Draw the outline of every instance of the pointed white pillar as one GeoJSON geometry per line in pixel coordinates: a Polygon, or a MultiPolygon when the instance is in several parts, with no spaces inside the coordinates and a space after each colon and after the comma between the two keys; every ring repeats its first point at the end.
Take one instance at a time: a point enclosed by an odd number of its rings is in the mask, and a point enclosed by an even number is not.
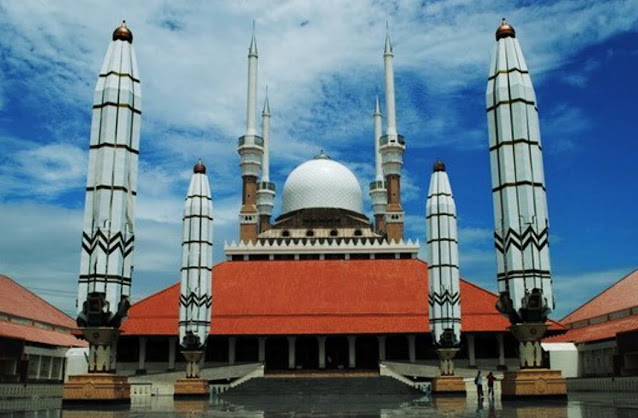
{"type": "Polygon", "coordinates": [[[387,192],[387,201],[386,212],[384,220],[387,240],[397,242],[403,239],[404,223],[404,213],[401,202],[400,185],[401,171],[403,163],[403,154],[405,150],[405,142],[403,137],[397,133],[393,61],[394,56],[389,31],[386,35],[384,54],[384,69],[387,121],[386,134],[381,137],[379,150],[382,155],[382,166],[385,178],[385,185],[387,192]]]}
{"type": "MultiPolygon", "coordinates": [[[[212,302],[212,294],[211,279],[213,259],[213,208],[209,184],[204,164],[200,160],[194,167],[185,202],[183,217],[182,253],[179,319],[179,337],[182,352],[199,352],[204,351],[210,328],[210,322],[212,302]]],[[[198,361],[194,355],[186,356],[194,361],[198,361]]]]}
{"type": "Polygon", "coordinates": [[[269,173],[269,155],[270,133],[270,108],[267,87],[266,90],[266,96],[262,113],[263,158],[262,163],[262,176],[257,188],[257,207],[259,214],[259,232],[263,232],[270,229],[270,225],[271,217],[274,205],[275,195],[275,184],[270,182],[269,173]]]}
{"type": "Polygon", "coordinates": [[[493,195],[498,286],[501,296],[500,309],[516,323],[525,322],[544,322],[547,314],[553,310],[554,304],[550,272],[548,216],[537,102],[527,65],[513,28],[504,21],[496,33],[497,42],[493,50],[486,93],[486,99],[493,195]],[[540,290],[544,311],[526,309],[529,293],[540,290]]]}
{"type": "Polygon", "coordinates": [[[133,267],[134,232],[141,112],[141,93],[139,76],[131,31],[123,24],[114,32],[106,54],[94,92],[84,213],[81,256],[77,303],[79,327],[83,329],[91,342],[96,340],[90,336],[100,333],[99,344],[90,343],[89,373],[115,371],[115,352],[119,327],[128,310],[133,267]]]}
{"type": "Polygon", "coordinates": [[[426,229],[427,233],[426,254],[428,265],[429,291],[429,319],[434,345],[438,348],[457,348],[460,342],[461,322],[460,291],[457,222],[456,208],[445,165],[439,159],[434,165],[426,205],[426,229]]]}
{"type": "Polygon", "coordinates": [[[248,53],[248,77],[246,123],[246,133],[238,139],[238,152],[240,156],[240,163],[242,179],[242,205],[239,216],[240,226],[240,241],[247,243],[256,241],[259,230],[259,213],[257,207],[257,184],[261,169],[263,154],[263,139],[257,135],[256,125],[257,99],[257,67],[258,53],[253,21],[253,31],[248,53]]]}
{"type": "Polygon", "coordinates": [[[253,24],[253,30],[249,48],[248,61],[248,79],[247,98],[246,121],[246,135],[257,135],[256,126],[257,100],[257,75],[258,57],[257,44],[255,34],[254,21],[253,24]]]}
{"type": "Polygon", "coordinates": [[[385,234],[385,215],[387,208],[388,199],[382,165],[382,157],[380,151],[380,143],[382,132],[382,118],[379,101],[378,93],[377,95],[373,114],[374,128],[374,141],[375,163],[375,180],[370,183],[370,189],[369,193],[375,219],[376,232],[380,234],[385,234]]]}

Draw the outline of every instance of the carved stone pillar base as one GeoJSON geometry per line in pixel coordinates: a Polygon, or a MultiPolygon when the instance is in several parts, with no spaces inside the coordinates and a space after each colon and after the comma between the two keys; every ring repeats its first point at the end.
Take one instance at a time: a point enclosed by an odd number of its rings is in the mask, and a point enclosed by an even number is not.
{"type": "Polygon", "coordinates": [[[465,396],[466,394],[466,389],[463,377],[451,375],[453,376],[441,376],[435,377],[432,381],[432,394],[445,394],[465,396]]]}
{"type": "Polygon", "coordinates": [[[130,386],[127,377],[108,373],[93,373],[88,374],[69,376],[68,382],[64,384],[63,391],[63,405],[72,404],[94,403],[98,402],[101,403],[130,404],[130,386]]]}
{"type": "Polygon", "coordinates": [[[504,372],[504,377],[501,383],[502,400],[537,399],[567,399],[567,391],[566,380],[559,371],[547,369],[522,369],[520,370],[504,372]]]}
{"type": "Polygon", "coordinates": [[[175,384],[174,391],[174,398],[197,398],[208,397],[210,392],[208,383],[206,380],[199,378],[185,378],[183,379],[178,379],[175,384]]]}

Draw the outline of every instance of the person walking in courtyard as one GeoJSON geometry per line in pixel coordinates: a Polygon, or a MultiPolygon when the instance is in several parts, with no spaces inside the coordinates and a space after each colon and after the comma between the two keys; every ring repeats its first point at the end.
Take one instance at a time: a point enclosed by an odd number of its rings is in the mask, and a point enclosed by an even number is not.
{"type": "Polygon", "coordinates": [[[488,390],[488,397],[490,397],[493,401],[494,397],[494,382],[497,380],[495,376],[490,371],[486,378],[487,382],[488,390]]]}
{"type": "Polygon", "coordinates": [[[482,382],[483,378],[482,378],[480,370],[479,370],[475,378],[475,383],[477,390],[477,395],[480,401],[484,398],[482,382]]]}

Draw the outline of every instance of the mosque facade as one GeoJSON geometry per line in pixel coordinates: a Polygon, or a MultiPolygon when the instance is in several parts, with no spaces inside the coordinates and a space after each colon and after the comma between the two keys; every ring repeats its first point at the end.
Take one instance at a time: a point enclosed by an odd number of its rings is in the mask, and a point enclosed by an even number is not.
{"type": "MultiPolygon", "coordinates": [[[[428,263],[416,258],[422,243],[404,237],[404,214],[401,197],[401,173],[407,141],[399,132],[396,119],[393,56],[391,37],[387,34],[383,53],[385,96],[385,128],[378,96],[374,105],[370,154],[374,153],[375,179],[368,185],[374,219],[365,216],[360,180],[345,166],[322,152],[292,170],[283,185],[280,216],[272,218],[277,188],[270,178],[270,106],[267,95],[262,109],[261,134],[257,127],[258,45],[253,32],[248,54],[246,130],[237,142],[242,181],[242,203],[239,215],[239,237],[222,248],[227,260],[213,267],[210,293],[196,296],[211,301],[209,337],[202,347],[204,354],[199,361],[200,367],[247,362],[264,362],[266,370],[299,369],[378,369],[380,361],[398,361],[439,365],[441,347],[453,350],[457,367],[505,369],[519,368],[518,344],[509,330],[510,320],[495,308],[500,296],[459,278],[456,213],[445,165],[439,161],[434,165],[426,218],[428,223],[428,263]]],[[[132,305],[122,326],[117,349],[118,373],[157,372],[187,368],[180,351],[186,326],[183,302],[180,315],[180,284],[173,285],[132,305]]],[[[208,248],[212,240],[200,236],[184,242],[208,248]]],[[[564,332],[562,325],[549,321],[548,335],[564,332]]],[[[206,172],[201,162],[194,168],[194,175],[206,172]]],[[[182,281],[181,299],[186,298],[182,281]]]]}

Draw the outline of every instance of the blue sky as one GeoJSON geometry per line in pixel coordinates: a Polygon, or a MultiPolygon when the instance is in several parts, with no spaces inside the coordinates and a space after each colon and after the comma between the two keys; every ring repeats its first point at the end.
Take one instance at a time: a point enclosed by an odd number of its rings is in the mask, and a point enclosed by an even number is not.
{"type": "Polygon", "coordinates": [[[433,162],[438,158],[445,160],[458,207],[462,276],[489,289],[496,289],[492,206],[484,94],[494,32],[504,15],[515,28],[529,67],[538,98],[548,194],[552,260],[558,319],[638,266],[637,171],[638,134],[635,121],[638,86],[638,3],[634,1],[559,1],[550,3],[491,1],[385,2],[304,2],[83,2],[35,0],[0,4],[0,19],[5,35],[0,42],[0,270],[72,314],[78,269],[92,92],[113,29],[125,18],[132,30],[142,82],[143,112],[136,230],[137,240],[133,299],[138,299],[178,281],[182,206],[193,163],[200,157],[207,163],[215,207],[215,260],[223,260],[223,243],[237,238],[241,182],[235,145],[244,128],[246,61],[252,19],[256,20],[259,55],[260,103],[268,83],[272,115],[271,176],[279,189],[274,214],[279,214],[281,192],[287,173],[322,149],[357,173],[365,196],[373,173],[372,111],[376,89],[383,86],[382,48],[388,19],[394,44],[399,132],[407,139],[402,193],[407,217],[406,236],[425,242],[425,200],[433,162]]]}

